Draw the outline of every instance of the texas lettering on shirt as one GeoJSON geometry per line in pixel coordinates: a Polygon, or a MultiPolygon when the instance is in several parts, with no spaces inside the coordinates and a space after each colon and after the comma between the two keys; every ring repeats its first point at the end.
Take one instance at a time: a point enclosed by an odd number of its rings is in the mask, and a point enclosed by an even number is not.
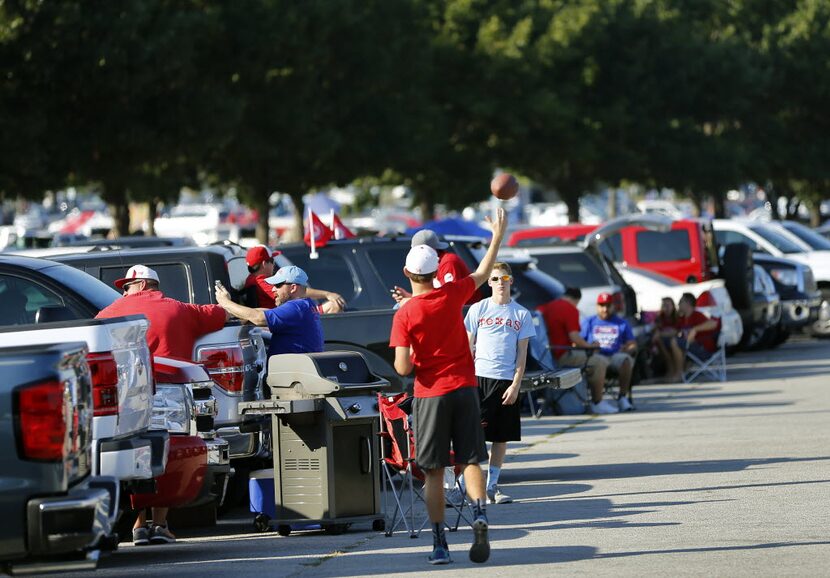
{"type": "Polygon", "coordinates": [[[598,326],[594,326],[592,330],[592,337],[594,341],[598,342],[602,349],[613,349],[615,346],[619,337],[619,327],[615,325],[602,325],[598,326]]]}
{"type": "Polygon", "coordinates": [[[517,331],[521,330],[522,322],[518,320],[514,320],[510,318],[494,317],[483,317],[478,319],[478,327],[487,326],[494,326],[492,325],[500,326],[504,325],[517,331]]]}

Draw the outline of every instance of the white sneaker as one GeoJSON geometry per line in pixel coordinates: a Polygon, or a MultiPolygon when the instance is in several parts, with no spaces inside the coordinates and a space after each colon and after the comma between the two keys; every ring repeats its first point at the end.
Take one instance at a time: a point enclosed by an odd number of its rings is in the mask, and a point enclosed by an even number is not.
{"type": "Polygon", "coordinates": [[[590,413],[595,414],[612,414],[617,413],[621,410],[610,401],[606,399],[604,399],[597,403],[596,404],[592,403],[590,405],[590,413]]]}
{"type": "Polygon", "coordinates": [[[634,407],[628,396],[620,396],[618,399],[618,406],[620,412],[625,412],[634,410],[634,407]]]}

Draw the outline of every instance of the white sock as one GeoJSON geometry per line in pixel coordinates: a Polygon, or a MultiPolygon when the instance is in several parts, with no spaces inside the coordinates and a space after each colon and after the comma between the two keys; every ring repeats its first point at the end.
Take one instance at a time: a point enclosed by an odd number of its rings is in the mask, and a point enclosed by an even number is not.
{"type": "Polygon", "coordinates": [[[492,490],[498,483],[498,479],[500,474],[501,468],[490,465],[488,470],[487,491],[492,490]]]}

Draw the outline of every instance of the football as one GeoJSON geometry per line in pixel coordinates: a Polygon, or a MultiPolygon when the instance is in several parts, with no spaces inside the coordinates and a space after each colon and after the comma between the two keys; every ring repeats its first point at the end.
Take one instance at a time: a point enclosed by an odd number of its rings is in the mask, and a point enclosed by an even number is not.
{"type": "Polygon", "coordinates": [[[504,201],[511,199],[518,193],[519,187],[518,182],[514,176],[508,173],[501,173],[492,179],[490,186],[492,194],[497,198],[504,201]]]}

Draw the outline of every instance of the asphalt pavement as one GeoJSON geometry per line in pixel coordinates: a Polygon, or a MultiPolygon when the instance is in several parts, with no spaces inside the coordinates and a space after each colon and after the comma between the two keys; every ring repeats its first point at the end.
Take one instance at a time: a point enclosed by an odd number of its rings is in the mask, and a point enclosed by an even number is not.
{"type": "Polygon", "coordinates": [[[772,351],[737,355],[729,359],[728,382],[641,386],[634,391],[637,411],[620,415],[523,418],[523,442],[511,445],[501,482],[502,490],[516,498],[516,503],[490,506],[492,553],[488,564],[473,565],[466,554],[473,535],[467,527],[448,535],[453,564],[435,568],[426,563],[432,540],[428,530],[416,540],[401,532],[387,538],[364,524],[336,537],[319,531],[297,532],[288,537],[254,531],[251,514],[240,510],[208,530],[178,532],[178,544],[143,547],[127,546],[101,560],[96,576],[122,576],[128,573],[156,576],[366,576],[433,573],[460,575],[475,570],[477,576],[623,575],[702,576],[821,576],[830,574],[830,341],[796,339],[772,351]]]}

